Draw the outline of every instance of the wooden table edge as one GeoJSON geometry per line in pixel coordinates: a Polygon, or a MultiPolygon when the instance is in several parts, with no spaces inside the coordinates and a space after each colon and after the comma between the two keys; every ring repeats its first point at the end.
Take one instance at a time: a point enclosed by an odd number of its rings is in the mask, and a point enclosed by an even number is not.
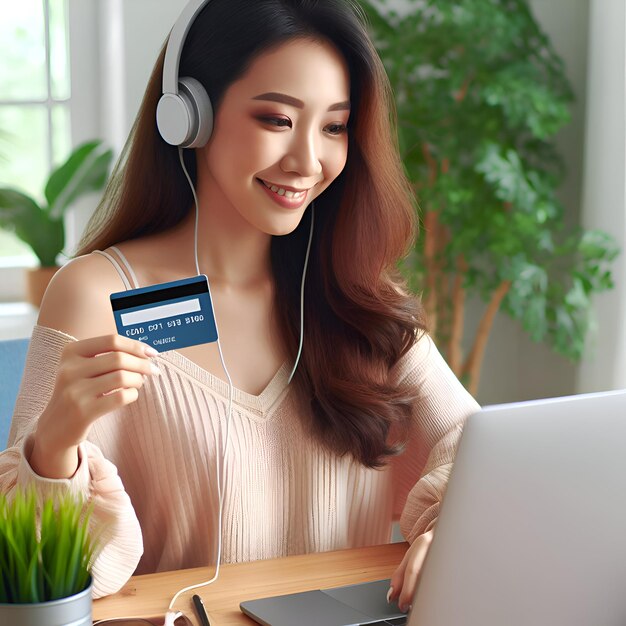
{"type": "MultiPolygon", "coordinates": [[[[181,610],[196,623],[191,598],[195,592],[203,598],[212,626],[249,626],[255,623],[240,612],[239,603],[246,600],[370,581],[389,577],[401,561],[408,547],[407,543],[393,543],[383,545],[285,557],[267,560],[221,565],[219,578],[214,584],[181,594],[174,607],[181,610]]],[[[214,574],[214,567],[202,567],[190,569],[134,576],[116,594],[93,601],[93,620],[118,617],[163,615],[175,593],[185,587],[210,580],[214,574]]]]}

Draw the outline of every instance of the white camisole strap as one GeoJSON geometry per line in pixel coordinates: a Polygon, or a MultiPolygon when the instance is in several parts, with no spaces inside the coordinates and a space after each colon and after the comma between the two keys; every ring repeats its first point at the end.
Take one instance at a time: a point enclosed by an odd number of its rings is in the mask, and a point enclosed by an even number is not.
{"type": "Polygon", "coordinates": [[[111,246],[111,249],[117,253],[127,269],[131,277],[133,282],[134,288],[139,288],[139,282],[130,264],[122,252],[115,246],[111,246]]]}
{"type": "Polygon", "coordinates": [[[118,272],[127,290],[134,288],[139,288],[139,284],[136,276],[128,261],[121,251],[115,246],[110,247],[119,255],[120,259],[125,266],[133,281],[133,285],[132,286],[117,260],[113,256],[106,252],[98,250],[93,251],[105,257],[111,262],[118,272]]]}

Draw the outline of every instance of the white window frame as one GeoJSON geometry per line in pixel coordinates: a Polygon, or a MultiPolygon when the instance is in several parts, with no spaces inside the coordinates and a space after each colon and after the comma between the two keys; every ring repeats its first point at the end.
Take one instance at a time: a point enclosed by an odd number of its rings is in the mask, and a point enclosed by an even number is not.
{"type": "MultiPolygon", "coordinates": [[[[0,106],[46,106],[48,116],[47,151],[49,169],[53,166],[53,149],[52,112],[54,106],[62,105],[69,108],[71,134],[70,143],[73,147],[81,142],[98,136],[98,121],[99,107],[95,105],[99,99],[99,92],[97,88],[98,58],[97,0],[66,0],[68,18],[66,23],[69,42],[69,51],[70,97],[61,99],[52,97],[51,81],[50,26],[49,0],[41,0],[44,13],[44,32],[47,98],[38,100],[20,100],[0,99],[0,106]]],[[[25,289],[25,269],[36,266],[36,262],[26,256],[0,258],[0,302],[20,302],[24,299],[25,289]]],[[[80,233],[84,225],[85,218],[73,211],[65,216],[66,238],[66,250],[71,252],[75,247],[80,233]]]]}

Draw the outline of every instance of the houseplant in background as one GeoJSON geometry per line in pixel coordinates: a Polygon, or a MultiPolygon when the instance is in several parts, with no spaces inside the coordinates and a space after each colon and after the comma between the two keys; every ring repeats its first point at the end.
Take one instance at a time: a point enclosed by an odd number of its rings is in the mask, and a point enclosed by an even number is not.
{"type": "Polygon", "coordinates": [[[574,98],[561,61],[532,15],[527,0],[409,0],[401,15],[384,0],[373,2],[362,0],[376,44],[392,82],[398,109],[399,140],[403,161],[417,196],[423,228],[405,268],[411,287],[422,294],[431,330],[450,366],[472,393],[476,393],[484,351],[495,314],[501,309],[519,322],[534,340],[543,341],[573,361],[581,357],[586,333],[591,326],[590,295],[612,287],[611,263],[618,253],[615,242],[604,232],[568,227],[565,213],[555,194],[565,170],[554,146],[554,134],[569,121],[568,107],[574,98]],[[473,338],[463,338],[467,298],[478,296],[484,303],[484,313],[473,338]],[[471,346],[464,356],[462,346],[471,346]]]}
{"type": "Polygon", "coordinates": [[[27,279],[27,300],[38,307],[49,281],[57,269],[56,260],[65,245],[64,214],[76,200],[84,194],[101,190],[106,182],[112,157],[112,151],[105,148],[100,141],[91,141],[78,146],[71,154],[66,161],[50,174],[44,189],[45,203],[40,204],[35,199],[16,189],[8,187],[0,188],[0,227],[13,232],[23,241],[30,246],[37,257],[40,267],[28,270],[27,279]]]}
{"type": "Polygon", "coordinates": [[[94,553],[94,544],[88,534],[90,509],[68,496],[46,499],[38,512],[36,492],[17,490],[11,499],[0,493],[0,624],[15,626],[45,625],[50,626],[91,626],[91,581],[89,570],[94,553]]]}

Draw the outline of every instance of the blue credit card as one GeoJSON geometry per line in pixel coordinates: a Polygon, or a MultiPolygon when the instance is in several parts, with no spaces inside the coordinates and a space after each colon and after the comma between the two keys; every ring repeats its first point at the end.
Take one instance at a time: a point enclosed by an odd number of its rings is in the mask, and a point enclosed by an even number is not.
{"type": "Polygon", "coordinates": [[[203,274],[194,277],[111,294],[110,298],[118,334],[144,342],[160,352],[218,341],[218,337],[207,277],[203,274]]]}

